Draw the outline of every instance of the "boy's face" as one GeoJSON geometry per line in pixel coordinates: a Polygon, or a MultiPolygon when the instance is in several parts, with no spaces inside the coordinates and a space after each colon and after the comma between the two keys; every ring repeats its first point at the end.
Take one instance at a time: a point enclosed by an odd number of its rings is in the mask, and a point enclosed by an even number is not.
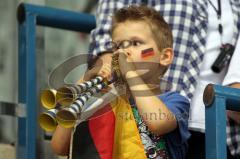
{"type": "Polygon", "coordinates": [[[117,43],[118,44],[124,41],[131,41],[131,45],[130,46],[123,49],[123,51],[128,53],[128,54],[131,58],[134,63],[135,61],[135,67],[137,71],[141,74],[148,72],[148,79],[150,75],[158,74],[159,71],[160,73],[161,55],[161,54],[153,37],[152,32],[149,25],[146,22],[142,21],[125,21],[127,22],[120,23],[114,28],[112,36],[113,42],[117,43]],[[153,49],[153,51],[147,52],[148,48],[149,50],[153,49]]]}

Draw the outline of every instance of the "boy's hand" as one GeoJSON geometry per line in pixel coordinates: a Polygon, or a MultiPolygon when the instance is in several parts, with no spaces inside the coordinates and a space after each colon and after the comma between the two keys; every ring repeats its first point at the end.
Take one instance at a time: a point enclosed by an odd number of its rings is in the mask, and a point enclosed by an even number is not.
{"type": "Polygon", "coordinates": [[[90,80],[91,79],[98,75],[103,76],[105,78],[109,78],[111,75],[111,67],[112,57],[112,53],[110,52],[108,53],[106,53],[100,56],[95,63],[93,67],[89,70],[87,70],[85,74],[83,80],[84,78],[84,81],[90,80]]]}
{"type": "Polygon", "coordinates": [[[107,64],[104,64],[100,66],[95,66],[91,69],[87,71],[84,75],[84,76],[83,80],[86,81],[87,81],[93,78],[98,75],[103,77],[104,78],[108,78],[106,79],[110,80],[112,75],[111,71],[112,73],[111,68],[111,64],[105,63],[107,64]]]}
{"type": "Polygon", "coordinates": [[[128,75],[131,71],[135,71],[136,69],[133,63],[133,60],[132,59],[127,52],[122,51],[124,50],[120,50],[118,51],[114,54],[118,54],[119,67],[122,74],[124,78],[127,78],[127,73],[128,75]]]}
{"type": "Polygon", "coordinates": [[[91,69],[86,71],[84,75],[77,83],[81,83],[85,81],[89,81],[90,80],[96,76],[99,75],[103,77],[109,79],[107,80],[111,79],[111,67],[112,53],[105,53],[105,54],[100,56],[97,60],[94,65],[91,69]]]}

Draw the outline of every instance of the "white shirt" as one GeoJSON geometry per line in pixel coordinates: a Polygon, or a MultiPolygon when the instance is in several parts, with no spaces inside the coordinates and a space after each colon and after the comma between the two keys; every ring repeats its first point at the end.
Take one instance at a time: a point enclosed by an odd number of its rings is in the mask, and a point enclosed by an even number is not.
{"type": "MultiPolygon", "coordinates": [[[[227,75],[227,67],[223,69],[220,73],[214,73],[211,69],[212,65],[218,56],[220,52],[221,40],[222,38],[222,43],[232,43],[234,24],[232,10],[229,1],[223,0],[225,1],[221,1],[222,13],[221,17],[221,21],[223,28],[223,35],[221,36],[218,30],[219,21],[217,18],[217,13],[209,3],[208,6],[208,28],[206,44],[206,52],[204,56],[203,62],[200,68],[200,74],[198,79],[196,88],[191,104],[189,122],[189,129],[198,131],[205,132],[205,107],[203,101],[203,93],[205,88],[207,84],[211,83],[218,84],[223,84],[225,85],[240,81],[240,69],[234,69],[239,65],[236,65],[237,53],[239,58],[240,51],[237,52],[237,49],[235,49],[234,56],[231,58],[234,59],[235,57],[235,61],[231,60],[230,69],[227,75]],[[236,77],[234,77],[235,75],[236,73],[236,77]]],[[[211,1],[217,9],[218,5],[217,0],[211,0],[211,1]]]]}

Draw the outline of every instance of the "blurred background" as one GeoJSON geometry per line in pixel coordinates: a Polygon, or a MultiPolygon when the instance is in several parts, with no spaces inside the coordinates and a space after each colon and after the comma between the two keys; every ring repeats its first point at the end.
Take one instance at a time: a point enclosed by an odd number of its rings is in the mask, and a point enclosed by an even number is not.
{"type": "MultiPolygon", "coordinates": [[[[18,4],[22,2],[64,9],[72,11],[89,13],[90,14],[94,14],[96,9],[97,0],[24,0],[0,0],[0,102],[17,103],[18,95],[18,57],[17,50],[18,38],[16,12],[18,4]]],[[[38,88],[40,89],[47,88],[48,81],[47,80],[49,74],[55,67],[68,58],[83,53],[87,53],[89,44],[89,35],[87,34],[43,27],[37,27],[37,44],[36,49],[37,57],[44,56],[38,62],[38,78],[40,78],[38,88]]],[[[16,159],[15,147],[17,134],[17,122],[16,117],[4,115],[0,115],[0,159],[16,159]]],[[[51,135],[45,133],[40,130],[38,136],[39,140],[38,145],[39,158],[50,159],[58,158],[59,157],[53,154],[49,146],[49,139],[51,135]]],[[[81,67],[75,71],[66,79],[73,83],[86,68],[81,67]]]]}

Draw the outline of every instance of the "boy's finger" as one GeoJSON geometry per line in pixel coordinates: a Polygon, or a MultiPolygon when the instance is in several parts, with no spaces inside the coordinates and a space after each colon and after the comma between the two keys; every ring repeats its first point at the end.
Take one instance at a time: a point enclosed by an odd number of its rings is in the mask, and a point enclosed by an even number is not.
{"type": "Polygon", "coordinates": [[[101,70],[103,70],[109,73],[110,75],[111,73],[111,68],[109,67],[105,67],[101,70]]]}
{"type": "Polygon", "coordinates": [[[94,74],[92,72],[88,71],[84,74],[83,80],[84,78],[84,81],[87,81],[91,80],[94,76],[94,74]]]}
{"type": "Polygon", "coordinates": [[[119,54],[119,51],[115,51],[114,53],[113,51],[113,55],[115,55],[119,54]]]}
{"type": "Polygon", "coordinates": [[[112,74],[111,70],[108,69],[110,68],[103,68],[100,73],[100,75],[104,76],[103,77],[108,79],[109,81],[111,78],[112,74]]]}
{"type": "Polygon", "coordinates": [[[97,74],[98,76],[98,74],[101,69],[101,67],[95,67],[91,69],[86,71],[84,75],[84,80],[86,81],[90,80],[96,76],[97,74]]]}
{"type": "Polygon", "coordinates": [[[126,55],[128,54],[124,52],[120,52],[119,55],[119,57],[117,58],[121,59],[125,59],[125,60],[130,56],[126,55]]]}

